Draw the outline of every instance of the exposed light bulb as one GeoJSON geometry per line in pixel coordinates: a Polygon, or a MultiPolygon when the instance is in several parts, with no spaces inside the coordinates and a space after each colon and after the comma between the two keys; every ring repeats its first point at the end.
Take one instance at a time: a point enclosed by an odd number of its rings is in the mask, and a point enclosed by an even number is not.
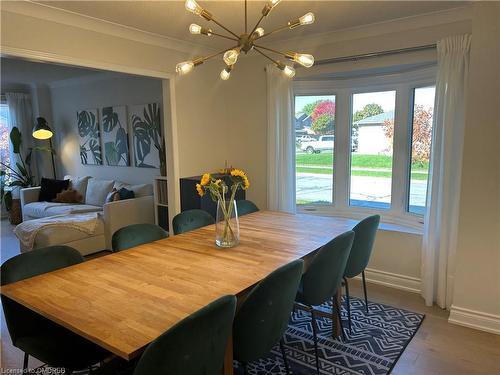
{"type": "Polygon", "coordinates": [[[201,15],[203,8],[194,0],[186,0],[185,5],[186,10],[187,10],[197,15],[201,15]]]}
{"type": "Polygon", "coordinates": [[[295,72],[296,73],[294,68],[290,66],[286,65],[283,70],[284,75],[290,78],[292,78],[295,76],[295,72]]]}
{"type": "Polygon", "coordinates": [[[270,6],[272,7],[276,6],[280,1],[281,3],[281,0],[270,0],[269,3],[270,6]]]}
{"type": "Polygon", "coordinates": [[[227,67],[223,69],[220,74],[220,78],[223,80],[228,80],[230,77],[231,71],[232,70],[227,68],[229,67],[227,67]]]}
{"type": "Polygon", "coordinates": [[[308,13],[307,13],[301,17],[299,19],[300,24],[303,25],[308,25],[314,23],[315,19],[314,13],[310,12],[308,13]]]}
{"type": "Polygon", "coordinates": [[[256,37],[261,37],[263,36],[265,32],[263,28],[261,27],[259,27],[254,31],[254,35],[256,35],[256,37]]]}
{"type": "Polygon", "coordinates": [[[190,33],[194,35],[198,35],[201,34],[202,28],[201,26],[193,23],[193,24],[190,25],[189,28],[190,33]]]}
{"type": "Polygon", "coordinates": [[[192,61],[187,61],[179,63],[176,66],[176,72],[180,74],[180,75],[184,75],[187,74],[193,70],[194,66],[194,62],[192,61]]]}
{"type": "Polygon", "coordinates": [[[312,66],[314,63],[314,58],[312,55],[308,54],[295,53],[293,56],[293,60],[303,66],[308,68],[312,66]]]}
{"type": "Polygon", "coordinates": [[[223,58],[224,62],[228,65],[234,65],[237,61],[240,51],[239,49],[233,49],[225,52],[223,58]]]}

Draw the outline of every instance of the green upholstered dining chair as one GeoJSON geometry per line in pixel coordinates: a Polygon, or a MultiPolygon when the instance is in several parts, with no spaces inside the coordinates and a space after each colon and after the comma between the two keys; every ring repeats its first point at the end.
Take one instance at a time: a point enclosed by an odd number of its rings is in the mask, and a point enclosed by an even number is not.
{"type": "MultiPolygon", "coordinates": [[[[61,326],[8,298],[2,294],[1,298],[7,326],[13,345],[24,352],[24,360],[23,369],[27,369],[29,356],[35,357],[40,361],[54,367],[60,367],[65,368],[67,374],[74,370],[87,368],[111,355],[109,352],[61,326]]],[[[16,256],[6,261],[0,268],[1,278],[1,285],[4,285],[80,263],[84,261],[82,255],[76,250],[67,246],[53,246],[37,249],[16,256]]]]}
{"type": "Polygon", "coordinates": [[[283,336],[287,328],[303,268],[303,260],[295,260],[274,271],[255,286],[242,303],[235,317],[233,328],[233,357],[244,365],[245,375],[248,371],[247,364],[262,357],[270,351],[274,345],[279,342],[287,373],[290,373],[284,347],[283,336]]]}
{"type": "Polygon", "coordinates": [[[343,337],[345,338],[341,320],[340,307],[337,300],[337,290],[342,284],[342,280],[355,235],[353,231],[348,231],[336,237],[317,251],[302,278],[296,298],[299,306],[311,312],[313,336],[315,351],[317,375],[319,372],[318,344],[316,316],[317,312],[313,307],[324,303],[332,298],[332,333],[335,319],[337,315],[340,325],[340,329],[343,337]]]}
{"type": "Polygon", "coordinates": [[[218,299],[179,322],[156,339],[148,346],[138,362],[133,375],[150,375],[154,374],[173,375],[199,375],[220,374],[224,363],[224,358],[227,342],[230,335],[236,306],[236,297],[227,295],[218,299]]]}
{"type": "Polygon", "coordinates": [[[366,311],[368,314],[368,307],[367,290],[364,270],[367,266],[370,258],[380,220],[380,215],[372,215],[362,220],[352,229],[355,233],[355,236],[351,251],[344,274],[344,282],[346,290],[346,303],[348,315],[349,330],[351,330],[351,321],[350,302],[348,278],[352,278],[360,274],[362,275],[362,279],[366,311]]]}
{"type": "Polygon", "coordinates": [[[193,209],[184,211],[176,215],[173,219],[173,228],[174,234],[180,234],[212,224],[216,223],[214,219],[208,212],[198,209],[193,209]]]}
{"type": "Polygon", "coordinates": [[[259,211],[259,208],[252,201],[248,200],[238,200],[236,201],[237,211],[238,215],[241,216],[255,212],[259,211]]]}
{"type": "Polygon", "coordinates": [[[116,252],[147,243],[155,241],[168,237],[168,233],[158,225],[142,223],[144,224],[134,224],[121,228],[114,233],[112,237],[112,248],[114,252],[116,252]]]}

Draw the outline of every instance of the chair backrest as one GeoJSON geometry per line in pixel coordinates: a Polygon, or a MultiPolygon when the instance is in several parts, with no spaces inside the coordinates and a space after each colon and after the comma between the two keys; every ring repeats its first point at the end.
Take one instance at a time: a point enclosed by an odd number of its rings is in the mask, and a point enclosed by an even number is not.
{"type": "Polygon", "coordinates": [[[168,233],[162,228],[154,224],[148,224],[144,223],[142,224],[135,224],[124,227],[115,232],[112,237],[112,250],[115,252],[127,249],[132,247],[162,239],[168,237],[168,233]]]}
{"type": "Polygon", "coordinates": [[[244,362],[253,361],[267,354],[282,337],[287,327],[303,269],[303,260],[296,260],[277,269],[256,285],[241,305],[234,322],[233,329],[233,351],[235,359],[244,362]]]}
{"type": "Polygon", "coordinates": [[[361,221],[352,229],[355,233],[355,236],[350,255],[345,270],[344,276],[348,278],[354,277],[360,274],[367,267],[371,254],[380,220],[380,215],[374,215],[366,218],[361,221]]]}
{"type": "Polygon", "coordinates": [[[213,302],[179,322],[152,342],[146,349],[135,368],[134,375],[149,375],[153,374],[174,375],[182,374],[187,375],[220,374],[222,369],[227,341],[230,335],[236,304],[236,297],[227,295],[213,302]]]}
{"type": "Polygon", "coordinates": [[[207,212],[203,210],[197,209],[193,209],[191,210],[187,210],[180,213],[173,218],[173,228],[174,234],[179,234],[203,227],[215,223],[214,218],[207,212]]]}
{"type": "MultiPolygon", "coordinates": [[[[0,269],[0,283],[2,286],[35,276],[53,271],[83,262],[84,260],[81,254],[76,250],[67,246],[51,246],[34,250],[16,256],[3,263],[0,269]]],[[[7,326],[13,343],[15,344],[18,338],[32,335],[40,330],[42,326],[45,326],[47,321],[44,317],[30,310],[9,298],[2,295],[1,298],[7,326]]]]}
{"type": "Polygon", "coordinates": [[[322,247],[315,255],[302,278],[302,291],[303,297],[309,305],[320,305],[336,294],[336,290],[340,287],[355,235],[354,231],[348,231],[338,236],[322,247]]]}
{"type": "Polygon", "coordinates": [[[259,211],[259,209],[252,201],[248,200],[238,200],[236,201],[237,211],[238,215],[241,216],[251,213],[259,211]]]}

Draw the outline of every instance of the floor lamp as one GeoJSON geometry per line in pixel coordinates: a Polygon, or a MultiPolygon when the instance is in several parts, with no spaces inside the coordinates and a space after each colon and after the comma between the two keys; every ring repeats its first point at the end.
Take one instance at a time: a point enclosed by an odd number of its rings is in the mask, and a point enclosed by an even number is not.
{"type": "Polygon", "coordinates": [[[52,165],[54,179],[56,179],[56,174],[54,156],[52,144],[52,138],[54,133],[48,124],[46,120],[42,117],[38,117],[35,125],[32,132],[32,136],[37,139],[44,140],[48,139],[49,141],[52,165]]]}

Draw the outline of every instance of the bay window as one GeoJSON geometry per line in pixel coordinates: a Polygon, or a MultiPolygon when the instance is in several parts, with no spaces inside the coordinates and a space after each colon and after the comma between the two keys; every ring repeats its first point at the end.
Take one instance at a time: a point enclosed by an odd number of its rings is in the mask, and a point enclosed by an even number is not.
{"type": "Polygon", "coordinates": [[[422,223],[425,210],[432,135],[432,116],[434,101],[434,67],[421,70],[397,74],[347,79],[294,82],[294,123],[296,147],[295,157],[296,187],[296,202],[298,210],[358,218],[369,214],[380,213],[385,221],[419,227],[422,223]]]}

